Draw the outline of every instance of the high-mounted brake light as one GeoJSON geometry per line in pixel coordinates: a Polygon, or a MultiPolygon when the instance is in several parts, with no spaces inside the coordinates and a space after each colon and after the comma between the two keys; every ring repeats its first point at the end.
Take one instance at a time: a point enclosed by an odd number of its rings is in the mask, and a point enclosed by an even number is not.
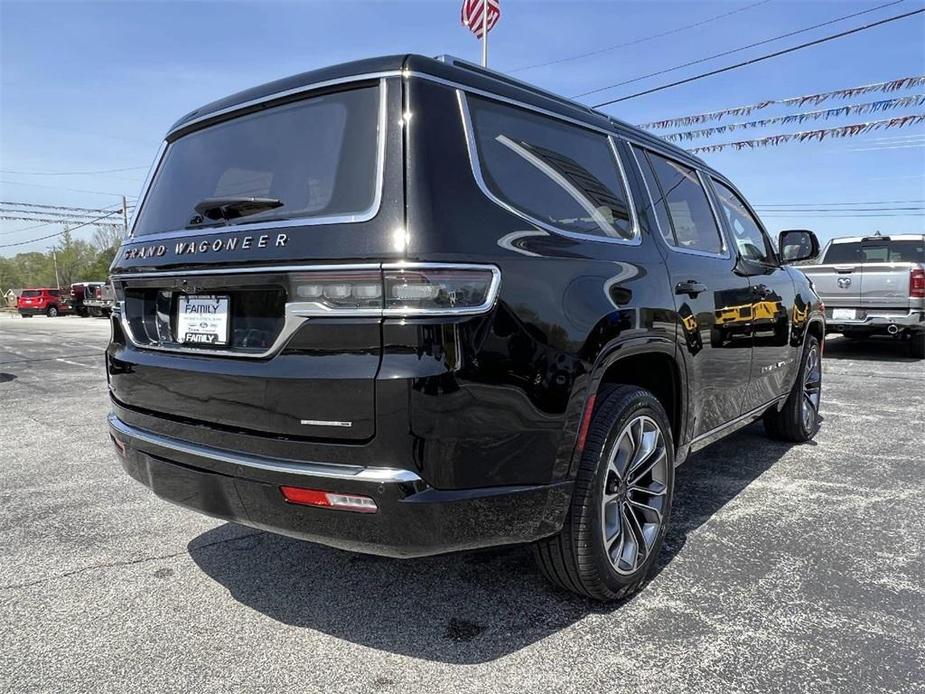
{"type": "Polygon", "coordinates": [[[921,268],[913,268],[910,273],[909,296],[915,298],[925,298],[925,271],[921,268]]]}
{"type": "Polygon", "coordinates": [[[375,513],[378,509],[376,502],[371,497],[335,493],[318,490],[288,486],[281,486],[280,489],[284,499],[289,503],[300,505],[340,509],[363,513],[375,513]]]}

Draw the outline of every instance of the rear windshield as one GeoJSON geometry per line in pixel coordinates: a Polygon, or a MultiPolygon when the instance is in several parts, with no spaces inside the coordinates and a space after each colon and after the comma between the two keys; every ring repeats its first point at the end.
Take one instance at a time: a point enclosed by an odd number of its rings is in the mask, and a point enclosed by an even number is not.
{"type": "Polygon", "coordinates": [[[375,212],[378,163],[379,87],[373,86],[307,99],[238,118],[191,133],[170,144],[142,206],[134,231],[135,236],[225,223],[198,216],[195,207],[208,199],[261,198],[281,203],[232,220],[236,224],[304,218],[347,218],[369,216],[375,212]]]}
{"type": "Polygon", "coordinates": [[[21,295],[23,297],[36,297],[41,296],[42,293],[41,290],[24,290],[21,295]]]}
{"type": "Polygon", "coordinates": [[[925,241],[915,240],[890,240],[878,241],[869,241],[832,244],[826,254],[824,263],[831,264],[843,264],[889,262],[925,262],[925,241]]]}

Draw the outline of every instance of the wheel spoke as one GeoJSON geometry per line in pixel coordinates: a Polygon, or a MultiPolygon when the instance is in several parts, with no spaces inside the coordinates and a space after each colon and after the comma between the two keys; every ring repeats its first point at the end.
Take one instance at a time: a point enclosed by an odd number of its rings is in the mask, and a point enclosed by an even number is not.
{"type": "Polygon", "coordinates": [[[624,517],[628,519],[628,525],[630,530],[634,537],[634,542],[636,546],[636,553],[634,558],[633,571],[644,561],[643,557],[647,548],[645,538],[638,520],[627,502],[623,505],[624,511],[624,517]]]}
{"type": "Polygon", "coordinates": [[[659,526],[662,522],[662,516],[660,511],[656,508],[650,505],[642,503],[633,499],[628,499],[627,502],[632,506],[644,512],[654,513],[657,519],[659,526]]]}
{"type": "Polygon", "coordinates": [[[641,478],[651,471],[655,466],[663,462],[667,454],[663,448],[657,455],[653,455],[648,462],[640,466],[633,470],[633,474],[629,481],[629,486],[636,486],[641,478]]]}
{"type": "Polygon", "coordinates": [[[628,487],[629,492],[640,493],[657,497],[666,495],[667,491],[666,487],[659,482],[659,489],[652,489],[654,488],[635,485],[628,487]]]}

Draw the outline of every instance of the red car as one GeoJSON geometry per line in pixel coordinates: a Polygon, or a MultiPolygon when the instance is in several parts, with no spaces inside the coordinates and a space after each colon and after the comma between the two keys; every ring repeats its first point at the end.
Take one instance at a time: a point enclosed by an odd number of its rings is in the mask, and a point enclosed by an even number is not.
{"type": "Polygon", "coordinates": [[[23,291],[18,300],[17,307],[19,314],[23,317],[31,317],[37,314],[44,314],[51,318],[71,311],[67,294],[64,290],[49,288],[39,288],[37,289],[27,289],[23,291]]]}

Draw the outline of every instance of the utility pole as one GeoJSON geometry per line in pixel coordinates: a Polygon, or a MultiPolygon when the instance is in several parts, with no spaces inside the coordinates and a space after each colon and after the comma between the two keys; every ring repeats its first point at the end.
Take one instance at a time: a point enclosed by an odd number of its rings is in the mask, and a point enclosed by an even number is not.
{"type": "Polygon", "coordinates": [[[54,247],[49,247],[49,250],[52,252],[55,272],[56,288],[60,288],[60,280],[59,276],[57,263],[56,258],[56,251],[54,247]]]}
{"type": "Polygon", "coordinates": [[[127,203],[126,196],[122,194],[122,202],[123,224],[124,225],[123,232],[123,238],[127,238],[128,234],[128,224],[127,203]]]}

